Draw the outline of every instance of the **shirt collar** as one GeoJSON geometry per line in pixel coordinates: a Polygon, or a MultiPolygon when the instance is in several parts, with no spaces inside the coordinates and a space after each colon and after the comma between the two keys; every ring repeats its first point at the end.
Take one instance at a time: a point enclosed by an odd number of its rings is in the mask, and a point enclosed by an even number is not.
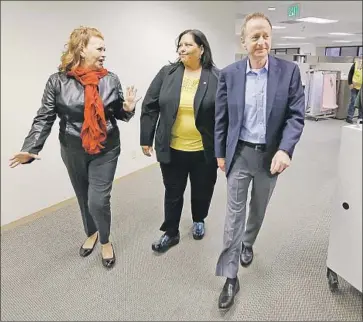
{"type": "MultiPolygon", "coordinates": [[[[265,65],[260,71],[262,72],[265,71],[268,71],[269,63],[269,59],[268,57],[265,65]]],[[[246,75],[247,74],[250,72],[252,72],[252,69],[251,68],[249,58],[247,61],[246,75]]]]}

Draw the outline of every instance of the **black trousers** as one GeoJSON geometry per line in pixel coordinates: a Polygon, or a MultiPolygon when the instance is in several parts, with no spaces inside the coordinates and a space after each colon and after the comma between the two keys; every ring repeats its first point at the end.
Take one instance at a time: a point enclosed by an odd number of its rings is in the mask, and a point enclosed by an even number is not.
{"type": "Polygon", "coordinates": [[[171,162],[167,164],[160,163],[165,190],[164,205],[164,214],[165,218],[163,223],[160,228],[161,231],[165,231],[169,236],[175,236],[178,232],[184,200],[184,192],[187,184],[188,176],[190,177],[191,191],[191,204],[192,218],[193,222],[204,222],[204,219],[207,217],[217,177],[217,164],[215,159],[209,163],[206,162],[203,151],[191,152],[187,152],[171,149],[171,162]]]}
{"type": "Polygon", "coordinates": [[[98,231],[101,244],[105,244],[109,242],[111,219],[111,214],[110,201],[112,186],[118,159],[120,152],[120,146],[106,152],[95,155],[89,155],[84,150],[77,148],[71,148],[61,145],[61,156],[66,167],[80,207],[85,232],[88,237],[98,231]]]}

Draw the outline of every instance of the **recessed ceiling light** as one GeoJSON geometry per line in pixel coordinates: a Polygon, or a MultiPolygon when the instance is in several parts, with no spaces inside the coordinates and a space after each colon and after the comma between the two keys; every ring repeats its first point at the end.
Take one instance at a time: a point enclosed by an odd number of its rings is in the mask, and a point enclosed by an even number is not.
{"type": "Polygon", "coordinates": [[[284,29],[287,27],[283,26],[272,26],[272,29],[284,29]]]}
{"type": "Polygon", "coordinates": [[[270,11],[274,11],[277,9],[274,7],[268,7],[268,10],[270,11]]]}
{"type": "Polygon", "coordinates": [[[304,39],[307,37],[293,36],[283,36],[280,38],[289,39],[304,39]]]}
{"type": "Polygon", "coordinates": [[[337,32],[332,32],[328,34],[330,34],[331,35],[344,36],[348,36],[355,35],[351,33],[337,32]]]}
{"type": "Polygon", "coordinates": [[[335,40],[332,42],[337,43],[349,43],[353,41],[348,40],[335,40]]]}
{"type": "Polygon", "coordinates": [[[302,18],[296,19],[297,21],[313,23],[321,24],[334,23],[338,22],[338,20],[334,20],[322,18],[314,17],[304,17],[306,18],[302,18]]]}

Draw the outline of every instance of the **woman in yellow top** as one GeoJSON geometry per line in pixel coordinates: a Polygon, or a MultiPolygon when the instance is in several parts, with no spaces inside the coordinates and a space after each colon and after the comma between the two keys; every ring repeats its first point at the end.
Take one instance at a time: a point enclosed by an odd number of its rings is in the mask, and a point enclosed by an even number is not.
{"type": "Polygon", "coordinates": [[[183,196],[189,176],[191,187],[191,202],[193,226],[192,230],[194,239],[203,239],[205,232],[205,226],[204,221],[207,216],[217,177],[217,166],[214,154],[214,141],[215,97],[219,72],[214,65],[210,46],[205,35],[200,30],[186,30],[180,34],[177,40],[177,52],[179,57],[176,62],[163,67],[153,80],[146,94],[142,105],[140,133],[140,144],[145,155],[151,156],[153,143],[155,135],[155,147],[157,159],[160,164],[165,188],[164,207],[164,221],[160,228],[164,233],[161,238],[152,244],[152,249],[157,252],[164,252],[174,245],[178,244],[180,239],[179,226],[184,200],[183,196]]]}
{"type": "MultiPolygon", "coordinates": [[[[362,57],[358,57],[352,65],[348,75],[348,82],[351,92],[351,97],[350,102],[348,108],[346,122],[349,123],[353,123],[353,121],[355,110],[355,104],[356,98],[360,89],[362,85],[362,57]]],[[[359,113],[358,118],[362,118],[362,111],[358,110],[359,113]]]]}

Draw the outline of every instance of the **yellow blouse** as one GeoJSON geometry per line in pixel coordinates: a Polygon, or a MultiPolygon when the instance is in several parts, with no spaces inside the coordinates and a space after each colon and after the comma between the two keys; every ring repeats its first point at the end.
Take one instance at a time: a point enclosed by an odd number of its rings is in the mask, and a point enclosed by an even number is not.
{"type": "Polygon", "coordinates": [[[195,125],[194,108],[194,99],[199,83],[199,78],[195,78],[184,76],[181,90],[180,101],[176,119],[172,128],[170,148],[183,151],[199,151],[204,149],[200,132],[197,129],[195,125]]]}

